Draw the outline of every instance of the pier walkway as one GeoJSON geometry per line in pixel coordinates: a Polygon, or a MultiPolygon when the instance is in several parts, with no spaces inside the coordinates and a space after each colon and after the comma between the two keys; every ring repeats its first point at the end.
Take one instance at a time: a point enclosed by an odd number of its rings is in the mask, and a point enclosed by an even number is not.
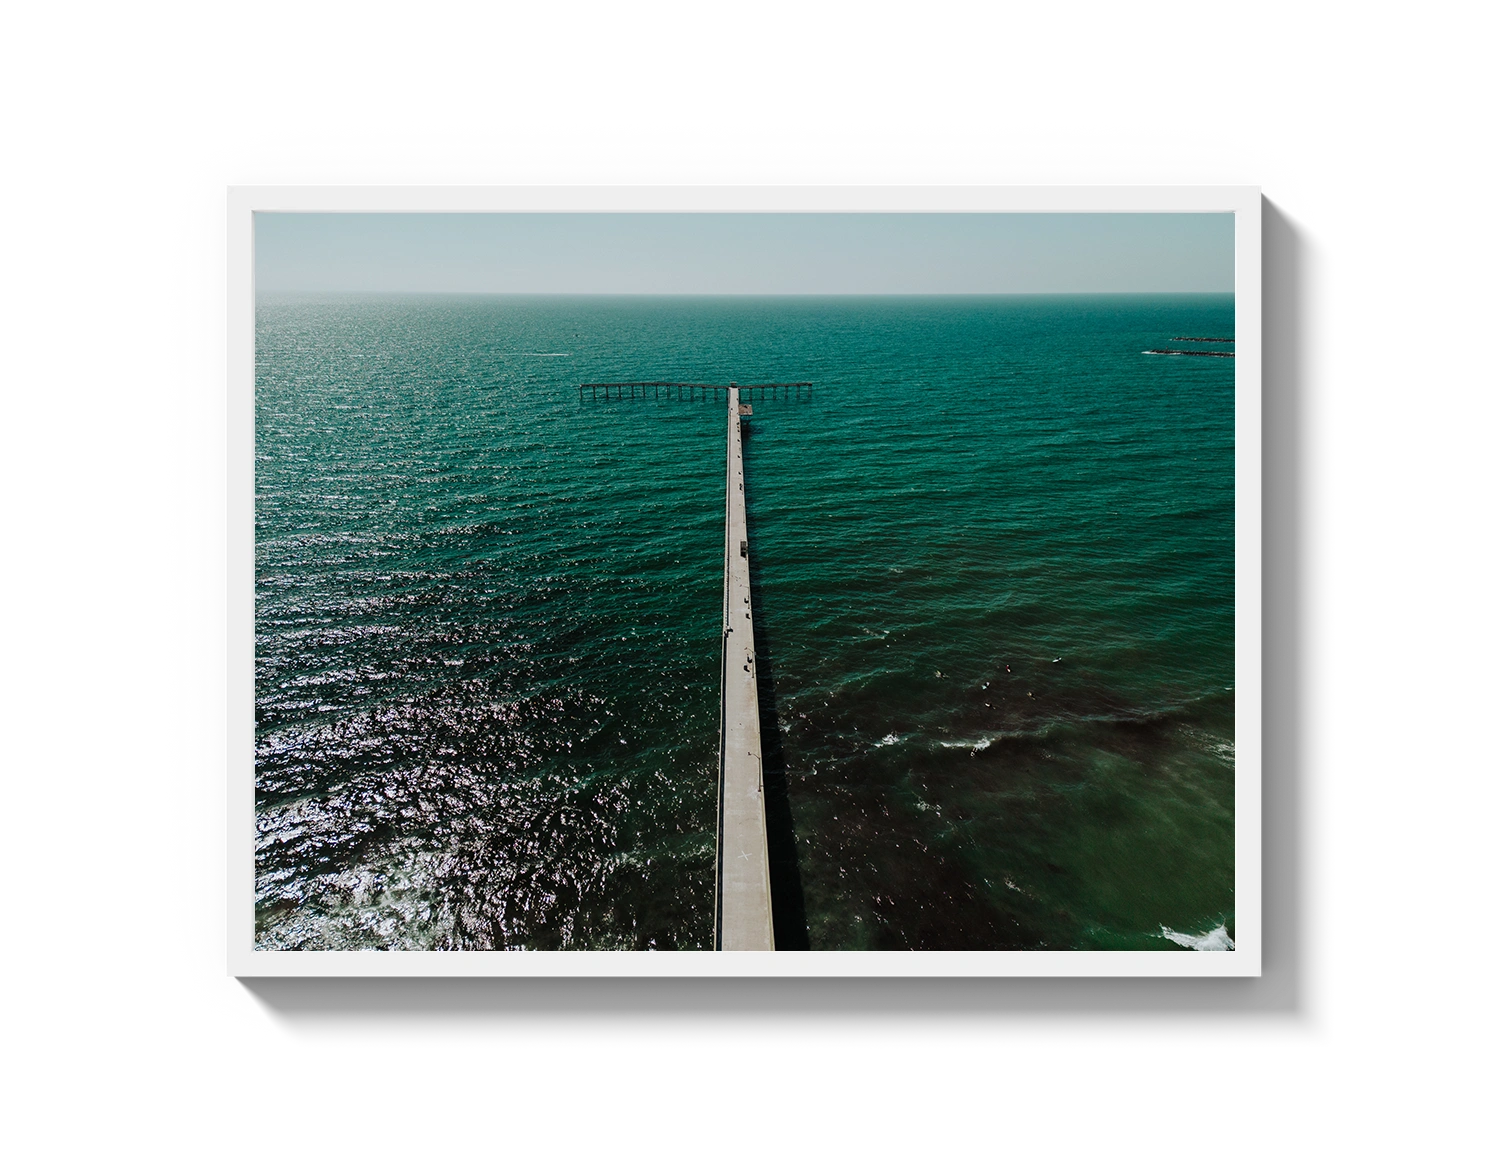
{"type": "Polygon", "coordinates": [[[745,506],[740,387],[727,387],[728,415],[724,575],[723,649],[721,673],[721,725],[715,923],[715,948],[721,950],[774,950],[756,673],[745,506]]]}

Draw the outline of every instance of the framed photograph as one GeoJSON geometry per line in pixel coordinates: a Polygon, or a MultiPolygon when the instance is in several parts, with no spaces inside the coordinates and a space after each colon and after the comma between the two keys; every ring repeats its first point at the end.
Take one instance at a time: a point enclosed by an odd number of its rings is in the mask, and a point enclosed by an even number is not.
{"type": "Polygon", "coordinates": [[[1261,962],[1261,204],[1257,188],[431,188],[232,188],[228,202],[229,581],[228,958],[232,975],[861,975],[1258,976],[1261,962]]]}

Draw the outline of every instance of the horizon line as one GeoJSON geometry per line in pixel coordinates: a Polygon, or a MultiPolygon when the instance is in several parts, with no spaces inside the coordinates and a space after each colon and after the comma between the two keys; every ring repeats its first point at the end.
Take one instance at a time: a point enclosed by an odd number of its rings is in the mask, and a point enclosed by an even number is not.
{"type": "Polygon", "coordinates": [[[1126,296],[1235,296],[1235,290],[1155,290],[993,291],[938,292],[924,291],[856,292],[838,291],[786,292],[721,292],[559,291],[394,289],[302,288],[255,288],[255,294],[306,295],[518,297],[630,297],[653,298],[687,297],[722,298],[782,297],[787,298],[844,297],[875,298],[906,297],[1100,297],[1126,296]]]}

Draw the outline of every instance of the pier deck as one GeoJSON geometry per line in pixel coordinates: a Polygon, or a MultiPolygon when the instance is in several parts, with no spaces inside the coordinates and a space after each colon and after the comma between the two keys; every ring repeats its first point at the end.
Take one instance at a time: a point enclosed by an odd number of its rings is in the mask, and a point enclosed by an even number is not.
{"type": "Polygon", "coordinates": [[[726,490],[720,765],[715,924],[716,950],[774,950],[756,673],[745,505],[741,418],[738,387],[730,386],[728,396],[728,438],[726,490]]]}

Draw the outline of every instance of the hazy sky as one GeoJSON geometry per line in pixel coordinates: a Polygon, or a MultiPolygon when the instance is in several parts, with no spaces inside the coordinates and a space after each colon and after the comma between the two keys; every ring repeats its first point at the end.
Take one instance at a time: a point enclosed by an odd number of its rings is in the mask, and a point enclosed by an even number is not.
{"type": "Polygon", "coordinates": [[[1057,293],[1076,292],[1233,292],[1233,215],[1216,213],[1058,214],[512,213],[256,213],[256,287],[262,291],[359,291],[496,293],[786,294],[1057,293]]]}

